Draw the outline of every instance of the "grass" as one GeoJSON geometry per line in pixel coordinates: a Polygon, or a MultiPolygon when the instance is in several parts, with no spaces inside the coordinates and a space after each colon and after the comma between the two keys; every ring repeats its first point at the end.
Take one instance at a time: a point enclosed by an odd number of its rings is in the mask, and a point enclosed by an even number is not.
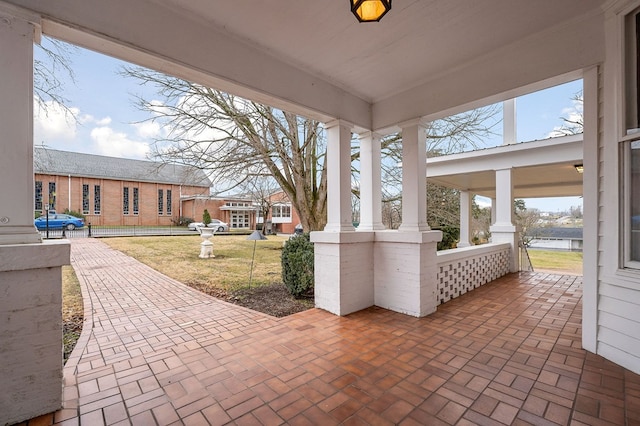
{"type": "Polygon", "coordinates": [[[84,313],[82,296],[78,279],[73,268],[69,265],[62,267],[62,308],[63,330],[64,360],[66,362],[80,335],[82,328],[83,317],[84,313]]]}
{"type": "Polygon", "coordinates": [[[137,259],[141,262],[164,274],[193,287],[215,287],[228,292],[249,286],[252,259],[255,242],[255,258],[253,269],[252,286],[261,286],[281,282],[281,253],[283,244],[287,237],[279,236],[270,236],[264,241],[248,241],[245,236],[217,235],[212,238],[214,259],[199,259],[201,238],[197,235],[192,236],[117,238],[110,238],[101,240],[111,247],[137,259]]]}
{"type": "Polygon", "coordinates": [[[582,269],[583,259],[582,252],[577,252],[555,251],[545,250],[529,249],[528,251],[534,270],[545,270],[570,273],[573,274],[582,274],[582,269]]]}

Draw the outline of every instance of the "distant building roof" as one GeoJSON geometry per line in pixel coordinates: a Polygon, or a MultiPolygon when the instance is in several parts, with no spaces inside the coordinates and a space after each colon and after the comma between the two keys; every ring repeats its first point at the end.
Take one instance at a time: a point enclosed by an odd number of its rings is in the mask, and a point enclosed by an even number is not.
{"type": "Polygon", "coordinates": [[[210,187],[211,183],[204,171],[191,166],[171,164],[150,161],[127,159],[56,150],[40,147],[36,147],[34,151],[34,172],[40,174],[63,175],[130,181],[151,182],[156,183],[210,187]]]}
{"type": "Polygon", "coordinates": [[[583,239],[583,228],[557,227],[544,227],[542,228],[535,228],[530,230],[527,235],[534,237],[545,239],[583,239]]]}

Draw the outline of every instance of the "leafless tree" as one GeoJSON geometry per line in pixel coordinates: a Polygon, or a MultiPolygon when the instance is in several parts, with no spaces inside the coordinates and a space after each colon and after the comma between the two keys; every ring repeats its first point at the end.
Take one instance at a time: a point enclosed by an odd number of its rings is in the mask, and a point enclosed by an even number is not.
{"type": "Polygon", "coordinates": [[[154,114],[152,120],[160,120],[165,127],[171,129],[170,133],[155,143],[155,155],[165,161],[192,165],[210,171],[214,183],[228,190],[242,184],[258,171],[266,170],[289,198],[294,208],[299,212],[305,230],[321,230],[326,223],[326,172],[324,160],[326,146],[323,130],[319,122],[299,116],[180,79],[142,68],[128,67],[122,71],[123,75],[135,78],[143,84],[154,85],[162,99],[160,103],[139,98],[139,107],[154,114]]]}
{"type": "Polygon", "coordinates": [[[567,116],[561,117],[563,121],[562,126],[555,128],[551,135],[553,137],[582,134],[584,130],[583,99],[583,93],[581,89],[571,99],[573,105],[574,106],[567,111],[567,116]]]}
{"type": "MultiPolygon", "coordinates": [[[[258,213],[257,217],[262,217],[265,222],[275,201],[281,201],[274,199],[274,194],[281,190],[275,181],[269,174],[263,173],[259,173],[252,176],[250,176],[242,185],[247,196],[253,200],[256,204],[256,209],[258,213]]],[[[262,233],[265,234],[265,228],[263,225],[262,229],[262,233]]]]}
{"type": "MultiPolygon", "coordinates": [[[[153,85],[161,98],[161,102],[142,99],[137,100],[139,107],[151,113],[154,120],[159,120],[171,132],[155,142],[155,156],[166,161],[193,165],[210,171],[214,182],[229,189],[244,182],[258,170],[266,170],[287,195],[300,216],[305,230],[321,230],[326,223],[326,169],[324,165],[326,144],[323,129],[319,122],[282,111],[174,77],[138,67],[128,67],[122,70],[123,75],[134,78],[142,84],[153,85]]],[[[429,151],[433,153],[449,153],[480,146],[482,137],[492,133],[486,122],[497,112],[496,105],[430,123],[428,131],[429,151]]],[[[391,135],[383,139],[383,172],[385,200],[399,199],[401,175],[397,166],[401,158],[401,135],[391,135]]],[[[352,149],[352,165],[357,163],[360,151],[352,149]]],[[[358,182],[356,169],[354,182],[358,182]]]]}
{"type": "Polygon", "coordinates": [[[36,45],[36,49],[42,54],[36,54],[34,60],[34,93],[35,101],[41,110],[47,113],[51,104],[56,104],[65,109],[70,118],[76,119],[68,105],[69,101],[64,95],[64,89],[65,79],[68,78],[70,82],[75,83],[75,74],[72,65],[71,57],[77,48],[74,46],[59,40],[48,37],[43,37],[42,44],[36,45]]]}

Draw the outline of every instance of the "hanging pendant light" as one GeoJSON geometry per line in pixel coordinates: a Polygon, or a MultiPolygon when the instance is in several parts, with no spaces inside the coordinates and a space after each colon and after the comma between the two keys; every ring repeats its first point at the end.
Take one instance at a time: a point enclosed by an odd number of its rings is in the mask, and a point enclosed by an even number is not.
{"type": "Polygon", "coordinates": [[[351,8],[352,13],[355,15],[359,22],[378,22],[391,8],[391,0],[350,0],[351,8]]]}

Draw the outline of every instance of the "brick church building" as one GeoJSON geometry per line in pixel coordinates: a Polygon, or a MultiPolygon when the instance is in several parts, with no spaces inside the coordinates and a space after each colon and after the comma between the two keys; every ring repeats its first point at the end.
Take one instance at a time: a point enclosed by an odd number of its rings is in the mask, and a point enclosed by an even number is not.
{"type": "MultiPolygon", "coordinates": [[[[36,214],[43,214],[49,202],[50,209],[62,212],[66,209],[81,212],[92,225],[169,226],[179,217],[187,217],[201,222],[204,209],[208,210],[212,218],[216,218],[228,223],[231,229],[255,229],[257,223],[265,222],[263,217],[256,218],[257,208],[250,196],[235,196],[219,197],[210,195],[211,182],[204,171],[194,167],[150,161],[127,159],[56,150],[36,146],[34,153],[35,188],[34,209],[36,214]]],[[[283,192],[272,195],[272,206],[267,220],[271,222],[275,233],[293,233],[295,225],[300,222],[299,216],[283,192]]]]}

